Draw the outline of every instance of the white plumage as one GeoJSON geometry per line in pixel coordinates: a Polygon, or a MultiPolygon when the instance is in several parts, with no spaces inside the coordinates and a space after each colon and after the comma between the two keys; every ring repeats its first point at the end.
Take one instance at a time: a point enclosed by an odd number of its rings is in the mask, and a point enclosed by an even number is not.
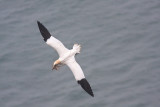
{"type": "Polygon", "coordinates": [[[54,48],[58,53],[60,57],[64,55],[65,53],[69,51],[62,43],[62,42],[55,38],[55,37],[52,36],[48,39],[47,39],[46,43],[50,46],[54,48]]]}
{"type": "Polygon", "coordinates": [[[73,73],[76,80],[80,80],[84,78],[85,78],[84,75],[84,74],[80,66],[76,61],[74,57],[76,53],[80,53],[80,45],[76,44],[74,45],[72,50],[67,49],[62,43],[62,42],[52,36],[48,39],[47,39],[46,43],[50,46],[54,48],[58,53],[60,57],[59,58],[60,62],[63,64],[69,65],[68,66],[71,70],[73,73]]]}
{"type": "Polygon", "coordinates": [[[72,57],[68,59],[68,62],[67,60],[65,64],[70,68],[73,73],[76,80],[79,81],[84,78],[85,78],[84,74],[80,66],[76,61],[74,57],[72,55],[72,57]]]}
{"type": "Polygon", "coordinates": [[[55,38],[56,37],[51,36],[51,35],[47,29],[48,28],[46,28],[38,21],[37,21],[39,29],[44,39],[44,40],[46,43],[57,51],[59,55],[59,57],[53,64],[53,69],[58,69],[59,65],[64,64],[68,66],[71,70],[72,71],[74,76],[76,80],[86,92],[92,96],[94,96],[94,95],[91,88],[89,83],[88,82],[85,78],[84,74],[80,66],[76,61],[74,56],[76,56],[74,55],[80,53],[81,46],[77,44],[75,44],[73,45],[73,49],[70,50],[65,47],[62,42],[55,38]]]}

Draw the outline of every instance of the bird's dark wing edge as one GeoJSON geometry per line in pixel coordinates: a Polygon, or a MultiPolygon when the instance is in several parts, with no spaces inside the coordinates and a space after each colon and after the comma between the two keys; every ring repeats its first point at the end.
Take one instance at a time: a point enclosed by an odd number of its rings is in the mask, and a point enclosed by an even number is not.
{"type": "Polygon", "coordinates": [[[94,95],[90,85],[86,79],[84,78],[82,79],[78,81],[77,80],[78,84],[80,84],[83,89],[90,95],[93,97],[94,97],[94,95]]]}
{"type": "Polygon", "coordinates": [[[43,36],[45,43],[47,40],[48,39],[52,36],[51,35],[47,29],[43,24],[38,21],[37,22],[38,26],[42,36],[43,36]]]}

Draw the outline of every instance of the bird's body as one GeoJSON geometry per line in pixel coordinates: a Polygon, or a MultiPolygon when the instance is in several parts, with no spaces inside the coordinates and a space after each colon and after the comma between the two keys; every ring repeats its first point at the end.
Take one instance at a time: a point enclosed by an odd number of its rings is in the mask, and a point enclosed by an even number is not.
{"type": "Polygon", "coordinates": [[[62,42],[55,38],[56,37],[51,36],[51,35],[47,29],[38,21],[37,21],[39,29],[43,37],[45,42],[50,46],[54,48],[58,53],[59,54],[59,58],[53,63],[53,69],[58,69],[60,65],[67,65],[71,70],[72,71],[75,78],[78,83],[79,84],[80,84],[83,89],[89,94],[93,97],[94,95],[90,86],[88,82],[85,78],[84,74],[80,66],[76,61],[74,56],[76,56],[74,55],[80,53],[81,47],[80,45],[76,44],[74,44],[72,49],[70,49],[70,50],[65,47],[62,42]]]}

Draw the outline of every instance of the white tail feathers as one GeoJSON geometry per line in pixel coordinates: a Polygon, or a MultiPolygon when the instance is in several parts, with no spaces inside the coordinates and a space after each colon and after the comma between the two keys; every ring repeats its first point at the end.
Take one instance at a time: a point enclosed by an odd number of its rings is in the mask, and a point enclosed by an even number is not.
{"type": "Polygon", "coordinates": [[[74,49],[76,53],[80,53],[81,47],[82,46],[78,44],[74,44],[73,47],[73,51],[74,49]]]}

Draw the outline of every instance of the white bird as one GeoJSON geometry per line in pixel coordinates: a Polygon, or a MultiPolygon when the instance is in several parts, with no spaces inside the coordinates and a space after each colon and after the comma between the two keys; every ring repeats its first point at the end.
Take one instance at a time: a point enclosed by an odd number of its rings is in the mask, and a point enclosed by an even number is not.
{"type": "Polygon", "coordinates": [[[68,66],[73,73],[74,76],[76,80],[81,86],[85,91],[93,97],[94,97],[94,95],[89,83],[88,82],[85,78],[84,74],[80,66],[76,61],[74,56],[79,53],[80,53],[81,46],[79,44],[75,44],[73,45],[73,49],[70,50],[65,47],[62,42],[55,38],[56,37],[51,36],[51,35],[45,26],[43,25],[38,21],[37,20],[38,26],[40,31],[42,36],[43,36],[44,40],[46,43],[57,51],[59,55],[59,58],[55,61],[54,61],[53,65],[53,69],[51,70],[55,69],[57,70],[60,65],[64,64],[68,66]]]}

